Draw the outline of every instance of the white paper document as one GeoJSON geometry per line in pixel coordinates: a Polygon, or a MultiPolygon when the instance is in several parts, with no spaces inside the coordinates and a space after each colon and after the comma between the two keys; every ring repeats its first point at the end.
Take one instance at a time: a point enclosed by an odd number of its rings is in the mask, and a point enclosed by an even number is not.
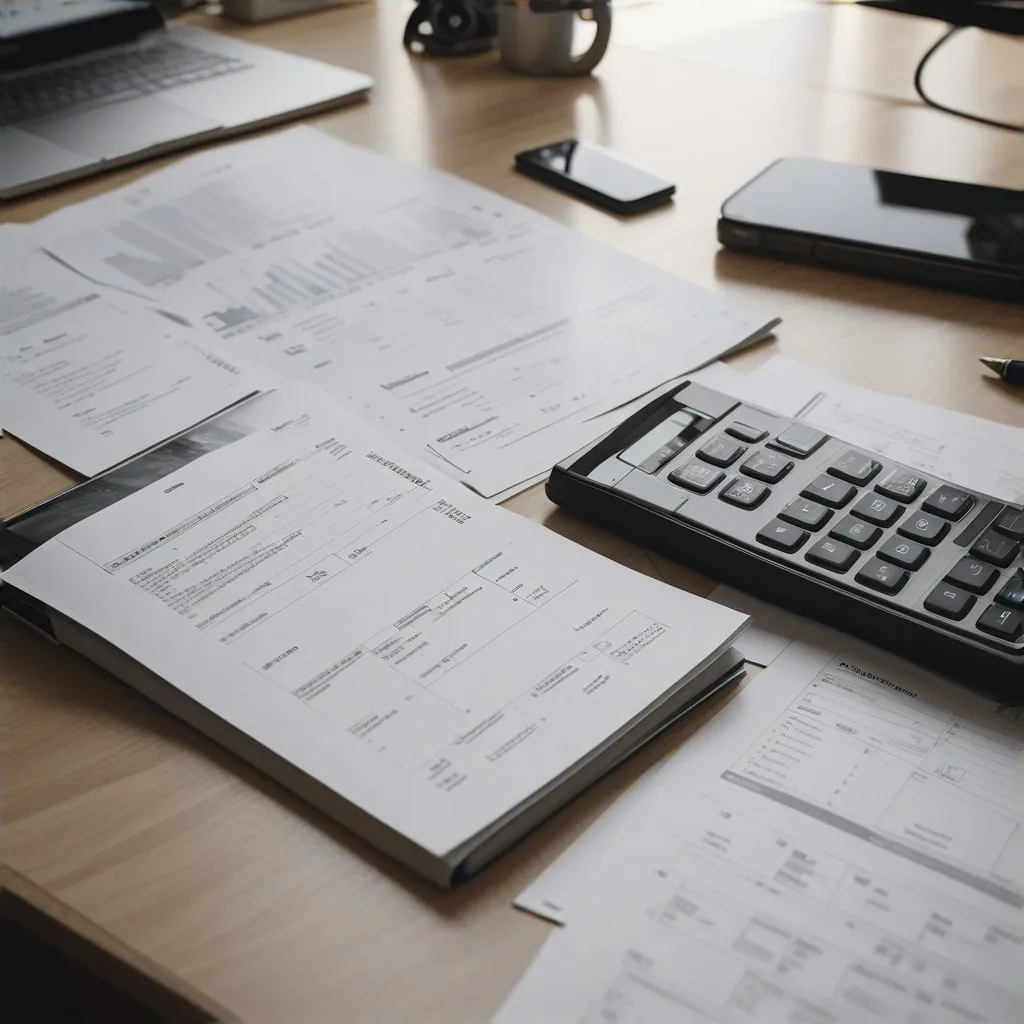
{"type": "Polygon", "coordinates": [[[532,797],[648,709],[657,708],[678,681],[727,646],[746,621],[743,616],[634,573],[509,512],[495,508],[397,448],[310,384],[292,384],[235,412],[223,446],[61,533],[6,573],[4,579],[109,641],[203,706],[431,853],[445,858],[532,797]]]}
{"type": "MultiPolygon", "coordinates": [[[[568,926],[554,934],[497,1019],[502,1024],[716,1021],[725,1024],[786,1021],[1002,1024],[1024,1019],[1024,728],[1020,711],[1004,710],[853,640],[836,646],[798,640],[698,735],[714,737],[694,752],[685,747],[645,784],[644,791],[582,863],[568,926]]],[[[819,638],[833,643],[837,634],[822,630],[819,638]]]]}
{"type": "Polygon", "coordinates": [[[153,310],[119,303],[93,284],[41,252],[6,242],[6,234],[0,248],[4,270],[0,288],[0,424],[11,434],[81,474],[93,476],[259,391],[271,378],[269,372],[256,370],[153,310]]]}
{"type": "Polygon", "coordinates": [[[47,247],[88,277],[143,296],[184,314],[234,351],[294,378],[313,380],[399,442],[487,497],[529,480],[608,429],[592,420],[674,377],[765,335],[773,324],[715,295],[597,243],[494,193],[440,172],[403,164],[302,128],[189,158],[138,183],[47,219],[47,247]]]}
{"type": "Polygon", "coordinates": [[[1024,428],[1005,425],[910,399],[884,394],[830,377],[787,357],[776,356],[745,377],[746,390],[736,381],[737,397],[803,420],[846,441],[935,476],[1015,504],[1024,504],[1024,428]]]}
{"type": "Polygon", "coordinates": [[[750,625],[745,629],[740,647],[747,662],[764,667],[774,662],[805,629],[814,628],[811,621],[796,614],[724,585],[720,585],[707,597],[713,601],[751,617],[750,625]]]}

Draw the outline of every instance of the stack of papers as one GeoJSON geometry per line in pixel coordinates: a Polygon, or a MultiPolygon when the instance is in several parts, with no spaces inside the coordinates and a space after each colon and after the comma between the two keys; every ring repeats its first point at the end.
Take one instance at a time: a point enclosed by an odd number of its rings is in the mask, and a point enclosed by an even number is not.
{"type": "Polygon", "coordinates": [[[53,499],[7,527],[32,550],[4,574],[1,597],[16,611],[31,597],[32,623],[94,660],[428,878],[445,885],[476,872],[692,704],[737,675],[743,660],[731,647],[746,617],[620,566],[524,518],[493,506],[402,451],[312,385],[295,383],[253,400],[133,463],[53,499]]]}
{"type": "Polygon", "coordinates": [[[86,476],[96,475],[267,387],[273,377],[154,310],[123,302],[41,252],[7,242],[7,233],[0,237],[0,262],[5,270],[0,292],[0,417],[5,428],[20,439],[86,476]]]}
{"type": "MultiPolygon", "coordinates": [[[[775,323],[593,241],[512,201],[449,175],[391,160],[301,126],[266,138],[200,153],[121,189],[59,212],[32,228],[31,239],[80,275],[94,291],[154,312],[233,365],[254,364],[282,378],[312,381],[406,448],[486,497],[500,498],[544,475],[553,464],[594,439],[622,418],[621,406],[662,383],[766,335],[775,323]]],[[[87,473],[107,456],[83,459],[81,450],[97,438],[66,423],[38,443],[47,453],[87,473]]],[[[172,358],[160,366],[166,379],[138,378],[138,402],[166,390],[179,374],[172,358]]],[[[4,337],[5,378],[22,340],[16,332],[4,337]]],[[[184,416],[178,430],[200,418],[184,416]]],[[[24,232],[10,243],[27,244],[24,232]]]]}
{"type": "MultiPolygon", "coordinates": [[[[564,926],[549,942],[497,1018],[497,1024],[543,1021],[720,1022],[998,1022],[1024,1019],[1024,710],[998,706],[878,649],[722,586],[711,598],[753,618],[741,642],[748,662],[769,666],[708,725],[619,799],[599,821],[517,898],[517,906],[564,926]]],[[[796,416],[871,450],[1006,500],[1021,502],[1024,485],[1024,431],[837,381],[782,356],[747,375],[717,363],[695,375],[701,382],[763,407],[796,416]]]]}
{"type": "Polygon", "coordinates": [[[498,1024],[544,1021],[743,1022],[1005,1022],[1024,1019],[1024,718],[1020,710],[998,707],[862,643],[817,626],[811,626],[707,726],[624,797],[519,898],[518,905],[566,923],[553,936],[497,1018],[498,1024]]]}

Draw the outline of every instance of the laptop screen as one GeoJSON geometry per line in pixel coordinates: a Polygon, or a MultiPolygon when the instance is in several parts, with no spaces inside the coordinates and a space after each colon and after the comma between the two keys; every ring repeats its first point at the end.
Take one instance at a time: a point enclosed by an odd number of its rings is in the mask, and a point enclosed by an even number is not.
{"type": "Polygon", "coordinates": [[[163,24],[163,19],[155,5],[143,0],[18,0],[10,0],[0,5],[0,71],[14,70],[41,64],[128,41],[163,24]]]}

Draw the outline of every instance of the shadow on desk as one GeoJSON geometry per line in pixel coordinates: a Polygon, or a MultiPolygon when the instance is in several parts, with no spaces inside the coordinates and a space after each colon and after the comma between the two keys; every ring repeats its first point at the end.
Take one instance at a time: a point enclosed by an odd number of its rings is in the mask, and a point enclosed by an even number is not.
{"type": "MultiPolygon", "coordinates": [[[[89,898],[114,918],[160,915],[161,888],[175,875],[177,889],[189,894],[195,914],[217,918],[216,903],[239,887],[257,886],[260,870],[293,873],[295,887],[312,883],[315,859],[324,858],[362,891],[390,882],[434,914],[457,919],[487,895],[520,888],[601,813],[640,774],[675,749],[684,738],[731,699],[736,687],[715,697],[580,796],[477,877],[450,891],[440,890],[386,857],[306,802],[70,650],[54,646],[12,621],[0,621],[0,645],[7,654],[10,735],[5,816],[8,861],[14,868],[72,904],[75,891],[110,889],[110,899],[89,898]],[[60,838],[46,832],[46,820],[58,811],[64,824],[60,838]],[[67,835],[69,820],[81,826],[73,840],[67,835]],[[32,730],[23,727],[28,716],[35,718],[32,730]]],[[[258,914],[261,893],[252,890],[253,913],[258,914]]]]}

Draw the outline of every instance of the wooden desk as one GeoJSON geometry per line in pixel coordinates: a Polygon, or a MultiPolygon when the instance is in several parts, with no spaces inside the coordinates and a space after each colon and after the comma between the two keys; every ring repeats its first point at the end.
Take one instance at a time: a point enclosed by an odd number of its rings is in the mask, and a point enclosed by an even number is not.
{"type": "MultiPolygon", "coordinates": [[[[980,375],[976,358],[985,354],[1024,356],[1024,314],[1021,307],[725,254],[716,247],[714,225],[722,198],[778,155],[807,155],[1020,188],[1024,182],[1024,143],[1019,136],[970,124],[918,106],[906,94],[914,64],[940,27],[860,9],[807,10],[762,28],[787,46],[784,68],[765,58],[742,71],[690,41],[715,5],[709,0],[665,1],[645,8],[624,6],[616,15],[623,38],[644,41],[662,31],[676,48],[654,51],[615,46],[593,79],[556,81],[508,77],[492,55],[453,61],[410,59],[399,45],[406,8],[392,3],[343,9],[238,32],[251,39],[369,72],[378,80],[371,102],[313,119],[319,128],[394,156],[445,168],[527,203],[591,235],[697,282],[785,317],[777,339],[736,360],[746,370],[779,350],[853,381],[1007,422],[1024,423],[1021,397],[980,375]],[[679,182],[675,205],[634,220],[618,220],[510,172],[516,150],[571,134],[610,145],[679,182]]],[[[8,742],[4,757],[4,859],[40,897],[95,937],[229,1015],[253,1022],[484,1021],[496,1008],[544,941],[549,927],[510,908],[510,900],[644,768],[676,746],[698,722],[678,728],[552,821],[482,877],[452,893],[434,891],[83,660],[6,621],[0,624],[0,667],[8,742]]],[[[956,61],[935,62],[934,94],[1009,117],[1022,106],[1020,43],[979,36],[957,40],[956,61]]],[[[711,582],[553,509],[538,488],[509,501],[509,507],[645,573],[706,594],[711,582]]],[[[58,490],[71,477],[5,437],[0,443],[0,511],[9,514],[58,490]]],[[[148,164],[3,208],[0,217],[24,222],[152,170],[148,164]]],[[[750,16],[764,14],[774,0],[757,0],[750,16]]]]}

